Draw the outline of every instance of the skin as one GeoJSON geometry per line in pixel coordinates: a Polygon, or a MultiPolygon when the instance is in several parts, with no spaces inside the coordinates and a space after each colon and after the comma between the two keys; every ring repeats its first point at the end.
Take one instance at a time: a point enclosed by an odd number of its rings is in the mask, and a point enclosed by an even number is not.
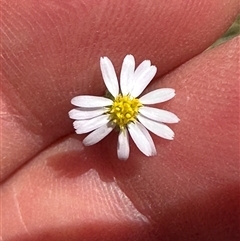
{"type": "Polygon", "coordinates": [[[187,240],[236,241],[240,239],[239,226],[239,201],[239,37],[215,48],[205,51],[232,23],[239,11],[238,0],[167,1],[147,0],[133,1],[101,1],[21,0],[2,0],[2,76],[0,88],[1,108],[1,187],[1,222],[0,241],[71,240],[152,240],[187,240]],[[84,147],[81,142],[84,136],[75,134],[67,112],[72,108],[70,101],[73,96],[84,94],[103,95],[105,90],[99,67],[99,56],[108,56],[113,62],[118,75],[125,55],[130,53],[134,55],[138,64],[146,58],[158,67],[158,74],[146,91],[169,86],[177,91],[175,98],[157,107],[175,112],[181,120],[178,124],[170,125],[176,135],[174,141],[167,141],[152,135],[158,152],[156,157],[146,157],[131,143],[131,157],[125,162],[118,160],[116,154],[117,133],[113,132],[101,142],[91,147],[84,147]]]}

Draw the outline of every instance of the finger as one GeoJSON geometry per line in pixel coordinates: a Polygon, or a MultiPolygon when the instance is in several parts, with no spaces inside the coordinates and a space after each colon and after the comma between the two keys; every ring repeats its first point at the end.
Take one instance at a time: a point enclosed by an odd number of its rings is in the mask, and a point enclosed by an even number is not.
{"type": "Polygon", "coordinates": [[[102,95],[104,89],[99,70],[99,56],[109,56],[119,71],[123,57],[128,53],[134,54],[138,62],[148,58],[159,68],[158,75],[162,75],[203,50],[225,31],[236,15],[238,10],[238,0],[229,1],[215,0],[198,2],[194,1],[178,3],[179,1],[162,2],[156,1],[124,1],[114,2],[102,1],[98,3],[88,1],[84,4],[80,1],[42,1],[28,0],[20,1],[3,1],[3,24],[2,33],[3,39],[3,75],[1,93],[1,99],[3,106],[1,118],[3,132],[2,149],[1,178],[3,179],[23,163],[55,140],[73,131],[71,122],[68,118],[67,113],[70,108],[70,100],[73,96],[84,93],[102,95]]]}
{"type": "Polygon", "coordinates": [[[194,240],[211,240],[215,241],[238,240],[239,234],[238,223],[239,211],[239,175],[238,171],[239,159],[239,107],[239,89],[235,87],[239,85],[238,67],[238,38],[226,44],[205,53],[182,66],[161,80],[157,81],[154,87],[161,87],[167,85],[176,89],[177,97],[160,107],[176,112],[181,119],[180,123],[173,127],[176,137],[174,141],[166,141],[159,139],[155,139],[157,146],[158,156],[150,158],[145,157],[131,144],[132,153],[128,162],[121,162],[117,160],[116,151],[116,133],[111,135],[100,143],[90,147],[83,147],[76,137],[69,137],[54,145],[30,162],[2,185],[3,205],[3,239],[13,241],[22,238],[26,241],[29,235],[37,240],[44,234],[49,236],[53,240],[65,240],[70,237],[74,240],[83,239],[94,240],[94,234],[101,240],[194,240]]]}

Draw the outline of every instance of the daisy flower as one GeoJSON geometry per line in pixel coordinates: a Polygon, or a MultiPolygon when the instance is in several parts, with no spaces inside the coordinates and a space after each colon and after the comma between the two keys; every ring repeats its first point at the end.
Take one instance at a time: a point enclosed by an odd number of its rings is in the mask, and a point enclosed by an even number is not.
{"type": "Polygon", "coordinates": [[[157,72],[156,66],[153,66],[149,60],[143,61],[135,70],[135,61],[133,55],[127,55],[123,61],[120,76],[120,88],[113,64],[108,57],[100,57],[100,66],[104,82],[111,97],[105,97],[85,95],[76,96],[70,102],[79,108],[72,109],[69,113],[69,117],[75,120],[73,124],[77,134],[91,133],[87,135],[83,141],[84,146],[89,146],[99,142],[109,134],[116,127],[119,131],[117,147],[117,152],[118,158],[124,160],[128,159],[130,151],[129,142],[129,134],[140,151],[147,156],[153,156],[157,154],[155,146],[149,131],[165,139],[172,140],[174,136],[174,132],[169,127],[162,123],[176,123],[180,120],[176,115],[168,111],[148,106],[149,105],[160,103],[170,100],[175,96],[175,90],[171,88],[165,88],[157,89],[139,97],[143,91],[151,81],[157,72]]]}

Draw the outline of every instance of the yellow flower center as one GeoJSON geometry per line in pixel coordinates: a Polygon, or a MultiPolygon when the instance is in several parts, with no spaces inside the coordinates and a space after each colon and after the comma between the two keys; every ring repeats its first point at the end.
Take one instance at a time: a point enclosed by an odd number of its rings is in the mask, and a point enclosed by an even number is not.
{"type": "Polygon", "coordinates": [[[111,107],[109,107],[108,113],[110,116],[111,121],[118,125],[121,128],[119,129],[124,129],[128,123],[136,121],[135,120],[139,109],[142,105],[139,100],[140,99],[135,98],[131,98],[131,97],[127,95],[127,96],[118,95],[115,99],[111,107]]]}

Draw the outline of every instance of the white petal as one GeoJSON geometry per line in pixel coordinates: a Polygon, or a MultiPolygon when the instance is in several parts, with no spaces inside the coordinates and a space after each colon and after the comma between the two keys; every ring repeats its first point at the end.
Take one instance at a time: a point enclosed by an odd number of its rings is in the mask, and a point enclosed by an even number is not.
{"type": "Polygon", "coordinates": [[[100,141],[105,137],[114,129],[115,125],[110,124],[112,123],[108,123],[104,125],[90,133],[83,141],[83,143],[85,146],[89,146],[95,144],[100,141]]]}
{"type": "Polygon", "coordinates": [[[130,92],[131,92],[135,84],[135,83],[144,72],[145,70],[149,68],[151,64],[150,60],[146,60],[142,62],[136,69],[133,76],[133,82],[132,80],[129,84],[129,88],[130,92]]]}
{"type": "Polygon", "coordinates": [[[144,60],[136,69],[134,74],[134,78],[135,77],[138,79],[146,70],[147,69],[151,66],[151,64],[150,60],[144,60]]]}
{"type": "Polygon", "coordinates": [[[119,94],[119,87],[117,78],[115,70],[113,65],[111,61],[106,57],[101,57],[100,60],[100,66],[102,74],[103,79],[106,86],[109,92],[115,97],[119,94]]]}
{"type": "Polygon", "coordinates": [[[125,130],[119,132],[118,141],[117,154],[119,159],[124,160],[128,159],[130,151],[129,142],[128,132],[126,128],[125,130]]]}
{"type": "Polygon", "coordinates": [[[149,133],[146,129],[141,123],[137,122],[135,123],[131,123],[128,125],[128,129],[132,138],[136,145],[139,149],[142,152],[147,156],[151,156],[156,155],[156,149],[153,141],[149,133]]]}
{"type": "Polygon", "coordinates": [[[129,86],[132,86],[134,70],[135,68],[135,61],[133,56],[132,55],[128,55],[124,58],[123,62],[120,77],[120,81],[121,91],[123,95],[127,95],[131,90],[131,87],[129,86]]]}
{"type": "Polygon", "coordinates": [[[171,99],[175,96],[175,90],[171,88],[160,88],[162,89],[157,89],[148,93],[140,98],[138,99],[140,100],[142,104],[152,104],[161,103],[171,99]]]}
{"type": "Polygon", "coordinates": [[[146,117],[153,120],[160,122],[171,123],[175,123],[179,122],[179,118],[173,113],[168,111],[156,108],[144,106],[143,106],[139,108],[139,112],[146,117]]]}
{"type": "Polygon", "coordinates": [[[94,96],[84,95],[80,95],[82,96],[77,96],[72,99],[71,102],[72,104],[76,106],[89,108],[93,107],[102,107],[111,105],[113,102],[112,100],[104,97],[94,96]]]}
{"type": "Polygon", "coordinates": [[[149,119],[144,117],[145,116],[138,115],[138,120],[149,130],[155,134],[165,139],[172,140],[174,137],[174,133],[167,125],[153,121],[149,119]]]}
{"type": "Polygon", "coordinates": [[[106,110],[105,108],[101,107],[99,108],[79,108],[73,109],[70,111],[69,112],[69,116],[71,119],[80,120],[88,119],[96,117],[103,114],[106,110]]]}
{"type": "Polygon", "coordinates": [[[155,75],[157,71],[157,70],[156,66],[151,66],[146,68],[141,70],[142,71],[137,72],[137,70],[135,71],[134,78],[134,85],[131,92],[131,96],[136,97],[138,97],[143,91],[151,81],[155,75]]]}
{"type": "Polygon", "coordinates": [[[76,130],[77,135],[78,134],[81,134],[89,132],[98,128],[108,123],[109,122],[108,115],[103,115],[87,120],[77,120],[73,122],[73,125],[76,130]]]}

